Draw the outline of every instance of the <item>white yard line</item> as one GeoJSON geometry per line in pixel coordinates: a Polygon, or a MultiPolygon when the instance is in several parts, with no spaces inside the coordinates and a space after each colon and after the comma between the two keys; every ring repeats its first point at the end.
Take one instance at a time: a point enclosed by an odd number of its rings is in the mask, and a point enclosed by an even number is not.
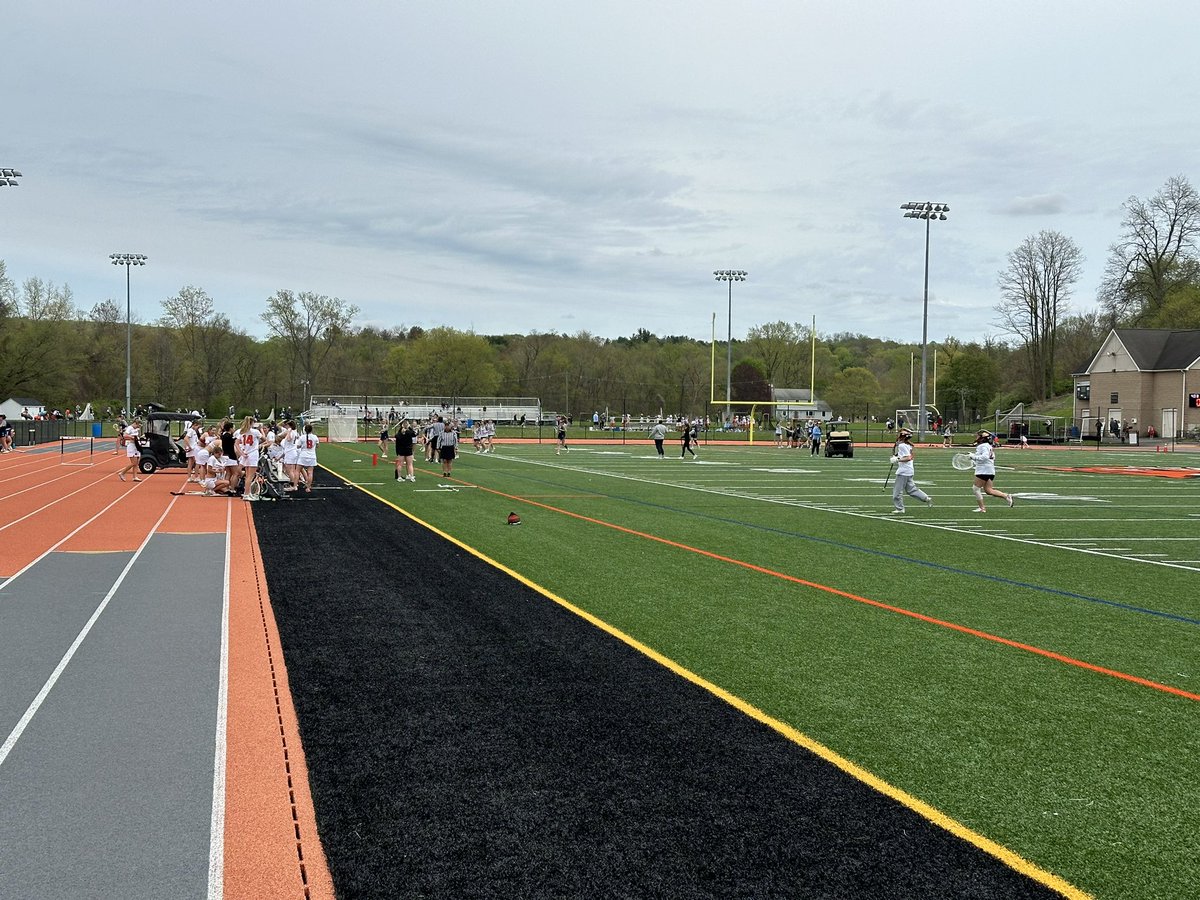
{"type": "MultiPolygon", "coordinates": [[[[967,519],[961,523],[942,524],[921,520],[915,516],[892,516],[885,510],[875,513],[862,513],[843,508],[827,507],[803,501],[791,501],[723,489],[704,487],[604,470],[576,466],[515,456],[504,456],[505,460],[540,467],[577,472],[628,481],[761,502],[793,506],[841,515],[889,521],[905,526],[928,528],[966,534],[980,534],[991,539],[1047,548],[1062,550],[1156,566],[1194,571],[1200,571],[1197,567],[1164,560],[1124,555],[1121,551],[1132,552],[1132,548],[1111,548],[1100,549],[1069,546],[1050,540],[1040,540],[979,531],[986,523],[976,524],[967,519]]],[[[1143,519],[1121,518],[1122,523],[1133,521],[1152,521],[1160,523],[1164,520],[1160,516],[1143,519]]],[[[1050,517],[1050,522],[1078,521],[1096,522],[1094,517],[1067,520],[1050,517]]],[[[1153,509],[1160,508],[1154,504],[1144,504],[1133,507],[1153,509]]],[[[1071,504],[1055,504],[1058,509],[1071,504]]],[[[888,499],[881,492],[881,499],[888,499]]]]}

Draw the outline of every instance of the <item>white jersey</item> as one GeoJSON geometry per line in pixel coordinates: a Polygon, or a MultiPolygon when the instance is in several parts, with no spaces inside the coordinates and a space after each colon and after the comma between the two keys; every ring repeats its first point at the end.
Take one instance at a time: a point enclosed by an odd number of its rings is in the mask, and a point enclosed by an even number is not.
{"type": "Polygon", "coordinates": [[[286,465],[293,465],[297,463],[298,455],[298,433],[293,429],[288,428],[283,434],[280,445],[283,450],[283,460],[286,465]]]}
{"type": "Polygon", "coordinates": [[[305,467],[310,467],[316,465],[317,453],[317,447],[319,440],[315,434],[310,434],[306,433],[299,436],[298,443],[298,464],[305,467]]]}
{"type": "Polygon", "coordinates": [[[128,458],[136,458],[140,456],[140,449],[137,443],[139,435],[139,430],[135,425],[130,425],[125,428],[123,433],[125,437],[125,449],[128,458]]]}
{"type": "Polygon", "coordinates": [[[995,475],[995,470],[994,451],[990,443],[982,443],[976,446],[972,454],[972,461],[976,475],[995,475]]]}
{"type": "Polygon", "coordinates": [[[239,432],[236,439],[237,453],[239,462],[244,466],[249,466],[257,467],[259,460],[259,453],[261,442],[261,435],[256,429],[250,428],[243,432],[239,432]]]}
{"type": "Polygon", "coordinates": [[[902,440],[897,443],[894,453],[898,458],[896,474],[900,476],[912,476],[915,474],[913,457],[913,447],[906,441],[902,440]]]}

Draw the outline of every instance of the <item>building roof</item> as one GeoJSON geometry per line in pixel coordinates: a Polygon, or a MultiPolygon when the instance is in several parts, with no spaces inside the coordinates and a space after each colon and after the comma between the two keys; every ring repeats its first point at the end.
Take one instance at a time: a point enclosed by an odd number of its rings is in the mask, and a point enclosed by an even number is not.
{"type": "Polygon", "coordinates": [[[1200,330],[1177,331],[1166,329],[1115,329],[1114,333],[1128,352],[1140,371],[1182,370],[1190,368],[1200,360],[1200,330]]]}
{"type": "Polygon", "coordinates": [[[773,399],[777,402],[802,403],[812,403],[811,391],[808,389],[772,388],[773,399]]]}

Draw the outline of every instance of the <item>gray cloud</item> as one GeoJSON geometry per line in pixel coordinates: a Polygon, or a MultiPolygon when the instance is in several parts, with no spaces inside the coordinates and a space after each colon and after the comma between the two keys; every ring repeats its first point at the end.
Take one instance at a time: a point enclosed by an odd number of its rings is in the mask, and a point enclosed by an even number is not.
{"type": "Polygon", "coordinates": [[[1001,215],[1010,216],[1052,216],[1062,214],[1066,209],[1066,198],[1057,194],[1044,194],[1025,197],[1017,197],[1008,203],[998,208],[997,212],[1001,215]]]}

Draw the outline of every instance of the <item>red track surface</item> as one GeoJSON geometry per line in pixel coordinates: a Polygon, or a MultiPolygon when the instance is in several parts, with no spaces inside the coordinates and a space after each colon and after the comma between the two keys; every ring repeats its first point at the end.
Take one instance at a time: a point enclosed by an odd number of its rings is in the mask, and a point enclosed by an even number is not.
{"type": "MultiPolygon", "coordinates": [[[[224,896],[231,898],[333,898],[333,888],[317,833],[305,764],[275,624],[266,590],[250,506],[235,499],[170,495],[186,487],[183,473],[172,471],[122,483],[115,475],[126,459],[107,450],[95,453],[20,452],[0,457],[0,583],[53,550],[64,552],[133,552],[140,546],[173,499],[177,501],[158,531],[173,533],[224,533],[231,503],[227,743],[224,854],[224,896]],[[68,460],[92,465],[64,465],[68,460]]],[[[218,595],[225,589],[222,572],[213,572],[212,592],[218,595]]]]}

